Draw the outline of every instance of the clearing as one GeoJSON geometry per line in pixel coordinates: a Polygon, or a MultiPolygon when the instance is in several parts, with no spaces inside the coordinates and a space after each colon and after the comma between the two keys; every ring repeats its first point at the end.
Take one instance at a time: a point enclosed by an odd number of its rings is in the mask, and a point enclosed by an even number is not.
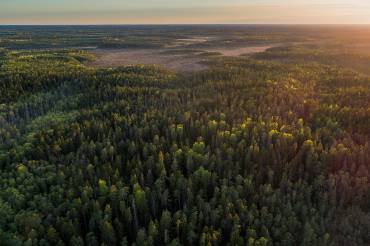
{"type": "Polygon", "coordinates": [[[165,49],[98,49],[90,51],[96,55],[96,60],[89,65],[100,67],[115,67],[141,64],[146,65],[158,65],[170,70],[174,70],[180,72],[199,71],[207,69],[207,67],[204,63],[209,57],[206,53],[218,53],[225,56],[238,56],[246,54],[251,54],[265,51],[274,46],[250,46],[246,47],[239,47],[225,48],[212,47],[192,52],[187,52],[187,50],[165,49]]]}

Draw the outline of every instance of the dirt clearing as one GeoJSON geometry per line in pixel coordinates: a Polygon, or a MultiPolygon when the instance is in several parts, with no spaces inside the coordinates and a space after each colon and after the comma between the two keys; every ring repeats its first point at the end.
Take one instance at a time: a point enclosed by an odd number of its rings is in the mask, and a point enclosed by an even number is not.
{"type": "Polygon", "coordinates": [[[91,65],[99,67],[114,67],[140,64],[147,65],[159,65],[171,70],[175,70],[180,72],[195,71],[205,70],[207,66],[200,63],[205,59],[195,57],[191,57],[179,54],[174,55],[172,54],[163,54],[163,50],[145,49],[121,49],[113,50],[103,49],[99,49],[92,52],[97,56],[96,61],[92,62],[91,65]]]}
{"type": "Polygon", "coordinates": [[[225,56],[238,56],[248,54],[258,53],[263,52],[270,48],[275,47],[273,46],[248,46],[250,47],[230,48],[216,48],[207,50],[207,51],[212,52],[218,52],[225,56]]]}
{"type": "Polygon", "coordinates": [[[89,64],[90,65],[98,67],[115,67],[141,64],[146,65],[158,65],[168,69],[180,72],[200,71],[208,68],[203,62],[207,60],[210,57],[202,56],[203,53],[210,52],[217,52],[225,56],[239,56],[245,54],[250,54],[264,51],[274,46],[250,46],[248,47],[233,47],[228,49],[226,48],[209,48],[188,54],[185,49],[184,51],[173,49],[97,49],[92,51],[97,57],[95,61],[89,64]]]}

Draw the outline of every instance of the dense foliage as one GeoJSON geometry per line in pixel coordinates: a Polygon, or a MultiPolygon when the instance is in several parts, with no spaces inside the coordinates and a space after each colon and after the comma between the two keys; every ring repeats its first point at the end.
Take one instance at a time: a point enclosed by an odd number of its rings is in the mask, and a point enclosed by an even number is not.
{"type": "Polygon", "coordinates": [[[158,68],[141,66],[109,69],[94,69],[80,63],[91,58],[88,53],[75,51],[32,51],[13,52],[0,50],[0,245],[182,245],[370,245],[370,239],[370,120],[370,77],[339,67],[308,63],[299,65],[246,58],[218,58],[210,62],[210,70],[190,75],[176,75],[158,68]]]}

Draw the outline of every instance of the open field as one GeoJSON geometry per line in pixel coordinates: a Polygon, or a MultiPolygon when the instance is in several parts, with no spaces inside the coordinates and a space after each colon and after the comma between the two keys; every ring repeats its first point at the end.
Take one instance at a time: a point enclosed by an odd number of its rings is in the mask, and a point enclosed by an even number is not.
{"type": "Polygon", "coordinates": [[[207,50],[209,52],[218,52],[225,56],[234,56],[247,55],[264,52],[265,51],[273,47],[278,46],[278,44],[272,44],[274,45],[262,46],[256,46],[238,47],[232,47],[226,48],[228,47],[219,48],[215,48],[207,50]]]}
{"type": "Polygon", "coordinates": [[[252,46],[248,47],[233,47],[228,49],[224,48],[209,48],[206,50],[198,50],[191,52],[187,50],[159,49],[102,49],[92,50],[91,52],[96,55],[96,60],[88,64],[90,65],[100,67],[114,67],[134,65],[142,64],[143,65],[156,65],[161,66],[167,69],[182,72],[200,71],[207,69],[206,61],[208,56],[211,54],[215,55],[234,56],[238,56],[248,54],[252,54],[265,51],[274,46],[252,46]]]}
{"type": "Polygon", "coordinates": [[[100,67],[114,67],[134,65],[142,64],[143,65],[158,65],[170,70],[173,70],[182,72],[199,71],[206,69],[208,66],[200,64],[204,59],[197,57],[190,57],[192,56],[178,54],[174,55],[166,54],[162,54],[163,50],[145,49],[102,49],[98,49],[91,52],[96,55],[96,60],[88,64],[90,65],[100,67]]]}

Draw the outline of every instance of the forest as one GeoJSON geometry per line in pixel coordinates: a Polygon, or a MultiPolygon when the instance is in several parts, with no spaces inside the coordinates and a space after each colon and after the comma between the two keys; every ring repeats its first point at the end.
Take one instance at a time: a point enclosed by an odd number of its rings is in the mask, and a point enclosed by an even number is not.
{"type": "Polygon", "coordinates": [[[48,27],[0,27],[0,245],[9,246],[41,246],[186,245],[313,246],[370,245],[370,52],[366,52],[370,39],[370,30],[347,29],[338,31],[338,27],[305,28],[291,27],[162,27],[95,27],[59,27],[48,33],[48,27]],[[86,46],[104,47],[118,41],[113,47],[160,47],[171,44],[180,34],[193,37],[204,33],[215,38],[201,44],[187,44],[180,50],[200,49],[220,43],[234,45],[279,43],[279,45],[259,53],[231,57],[219,55],[207,57],[205,70],[181,73],[155,65],[140,65],[103,68],[89,65],[97,57],[86,46]],[[70,37],[64,40],[56,37],[63,36],[70,37]]]}

